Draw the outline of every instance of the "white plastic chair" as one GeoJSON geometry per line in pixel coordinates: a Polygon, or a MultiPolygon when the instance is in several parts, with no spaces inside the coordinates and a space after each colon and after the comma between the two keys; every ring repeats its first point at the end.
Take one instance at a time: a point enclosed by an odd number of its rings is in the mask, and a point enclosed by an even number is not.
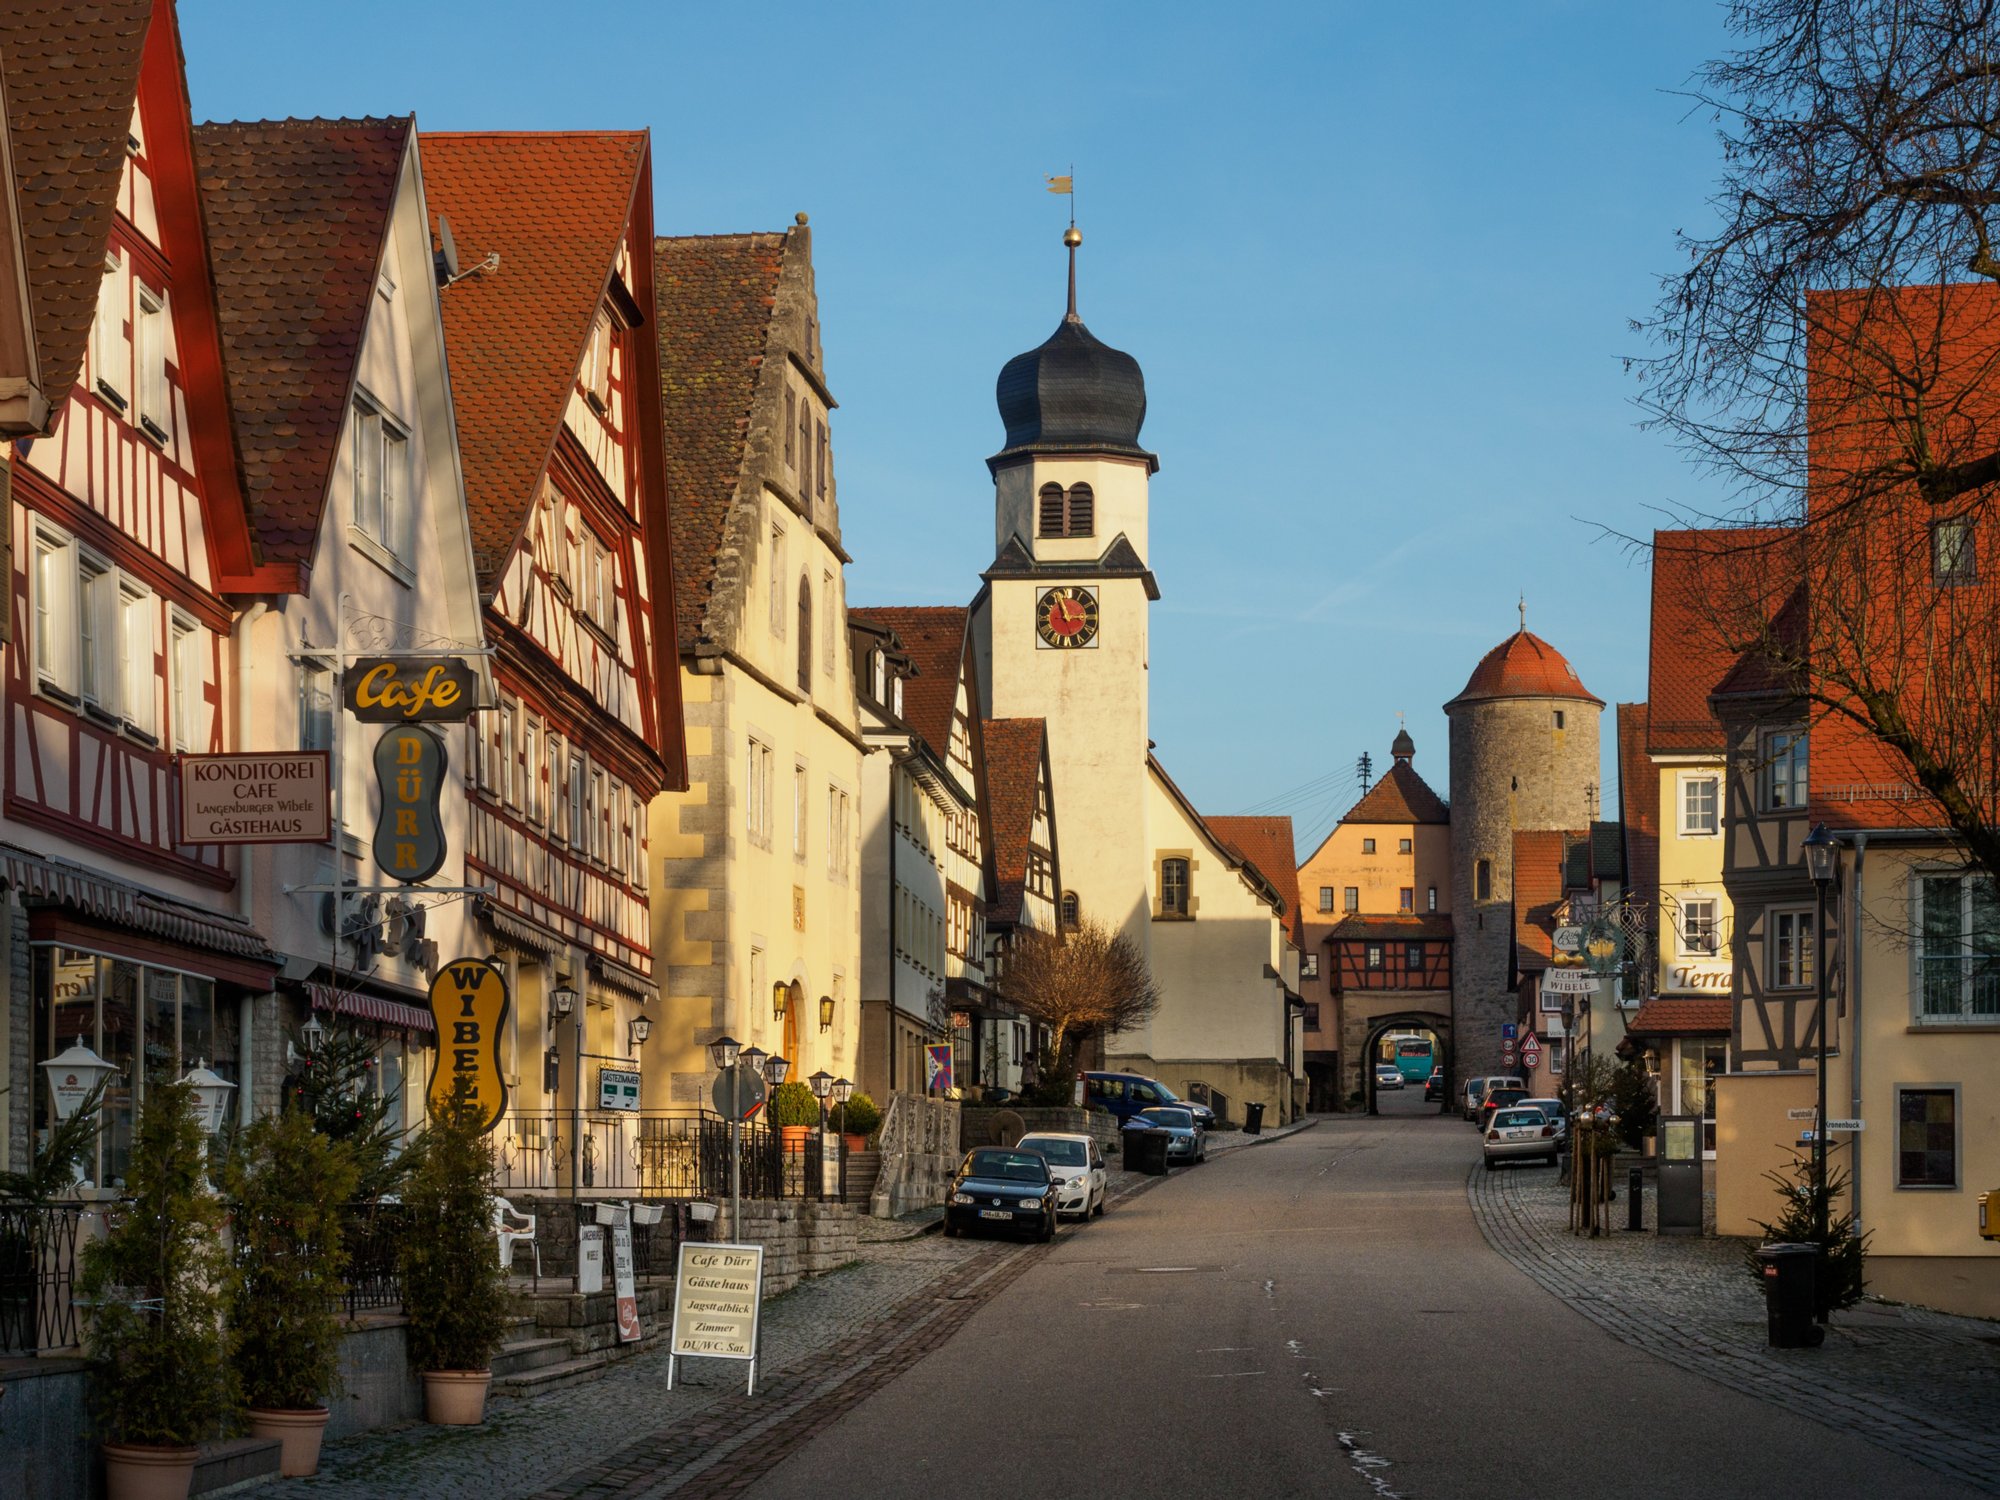
{"type": "Polygon", "coordinates": [[[500,1266],[510,1274],[517,1247],[525,1242],[531,1250],[536,1276],[540,1278],[539,1249],[536,1239],[537,1216],[520,1213],[504,1198],[494,1197],[493,1202],[493,1230],[497,1238],[500,1266]]]}

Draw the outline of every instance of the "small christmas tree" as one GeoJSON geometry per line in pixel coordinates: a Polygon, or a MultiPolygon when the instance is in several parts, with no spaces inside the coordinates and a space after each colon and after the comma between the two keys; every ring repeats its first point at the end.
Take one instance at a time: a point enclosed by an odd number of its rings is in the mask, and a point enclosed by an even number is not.
{"type": "Polygon", "coordinates": [[[1819,1232],[1821,1194],[1817,1187],[1811,1154],[1797,1151],[1789,1171],[1765,1173],[1781,1196],[1782,1212],[1775,1222],[1758,1221],[1764,1237],[1750,1247],[1745,1265],[1761,1285],[1765,1269],[1757,1257],[1757,1243],[1788,1243],[1818,1245],[1819,1253],[1815,1267],[1815,1312],[1822,1319],[1830,1312],[1851,1306],[1864,1295],[1866,1236],[1855,1236],[1845,1215],[1837,1210],[1847,1188],[1847,1173],[1829,1164],[1825,1189],[1828,1231],[1822,1243],[1819,1232]]]}
{"type": "Polygon", "coordinates": [[[307,1113],[318,1133],[347,1146],[358,1174],[354,1193],[359,1200],[371,1202],[394,1190],[407,1171],[399,1156],[404,1134],[390,1117],[393,1102],[378,1089],[379,1057],[371,1040],[345,1028],[325,1032],[316,1027],[310,1046],[303,1035],[293,1042],[300,1061],[285,1083],[285,1109],[307,1113]]]}

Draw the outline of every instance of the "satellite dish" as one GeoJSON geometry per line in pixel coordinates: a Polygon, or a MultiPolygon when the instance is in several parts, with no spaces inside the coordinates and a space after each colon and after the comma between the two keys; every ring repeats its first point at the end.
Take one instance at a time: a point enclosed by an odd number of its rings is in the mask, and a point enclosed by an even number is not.
{"type": "Polygon", "coordinates": [[[438,220],[440,247],[440,265],[446,280],[458,278],[460,272],[460,260],[454,236],[448,218],[440,213],[438,220]]]}

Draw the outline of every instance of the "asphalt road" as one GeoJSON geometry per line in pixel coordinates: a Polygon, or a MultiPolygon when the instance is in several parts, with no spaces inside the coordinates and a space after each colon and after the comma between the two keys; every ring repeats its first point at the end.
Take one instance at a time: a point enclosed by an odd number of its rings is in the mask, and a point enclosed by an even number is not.
{"type": "Polygon", "coordinates": [[[1486,1245],[1467,1208],[1465,1180],[1478,1148],[1474,1131],[1453,1117],[1420,1112],[1421,1090],[1376,1117],[1331,1117],[1300,1135],[1227,1154],[1112,1208],[1104,1219],[1070,1231],[925,1360],[802,1446],[749,1493],[822,1500],[830,1493],[959,1500],[1006,1496],[1219,1497],[1369,1496],[1415,1500],[1523,1497],[1588,1500],[1662,1496],[1950,1497],[1969,1493],[1886,1452],[1626,1347],[1526,1279],[1486,1245]]]}

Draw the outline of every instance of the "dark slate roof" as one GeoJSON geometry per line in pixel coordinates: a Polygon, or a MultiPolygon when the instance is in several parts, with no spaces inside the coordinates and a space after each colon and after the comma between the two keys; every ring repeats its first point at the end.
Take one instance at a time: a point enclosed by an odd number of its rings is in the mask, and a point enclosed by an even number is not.
{"type": "Polygon", "coordinates": [[[787,234],[776,232],[656,238],[654,252],[663,411],[676,595],[678,649],[689,653],[702,636],[729,516],[739,485],[755,399],[787,248],[787,234]]]}
{"type": "Polygon", "coordinates": [[[1415,753],[1414,741],[1406,728],[1400,728],[1392,743],[1391,750],[1392,758],[1413,758],[1415,753]]]}
{"type": "Polygon", "coordinates": [[[394,204],[397,179],[412,127],[412,120],[295,120],[206,124],[194,131],[200,186],[212,252],[221,335],[250,523],[266,561],[311,563],[394,204]]]}
{"type": "Polygon", "coordinates": [[[1072,310],[1044,344],[1009,360],[1000,373],[995,393],[1006,432],[1003,450],[988,462],[996,466],[1026,455],[1071,452],[1107,453],[1143,459],[1155,470],[1158,460],[1138,443],[1146,411],[1145,379],[1135,358],[1096,339],[1072,310]]]}
{"type": "Polygon", "coordinates": [[[449,218],[465,270],[497,251],[499,267],[465,276],[440,295],[474,551],[482,587],[491,587],[522,534],[567,409],[589,332],[605,294],[633,208],[647,146],[645,132],[422,132],[420,141],[427,206],[433,220],[449,218]]]}
{"type": "Polygon", "coordinates": [[[1019,921],[1023,902],[1037,790],[1044,755],[1045,723],[1042,718],[1014,718],[983,721],[984,776],[997,887],[989,919],[1006,926],[1019,921]]]}
{"type": "Polygon", "coordinates": [[[1615,821],[1592,821],[1590,832],[1590,874],[1597,879],[1623,880],[1624,870],[1621,825],[1615,821]]]}
{"type": "Polygon", "coordinates": [[[1045,579],[1053,581],[1066,577],[1087,578],[1132,577],[1140,580],[1150,600],[1157,600],[1160,596],[1155,576],[1139,556],[1125,533],[1119,532],[1097,560],[1056,560],[1035,558],[1018,536],[1010,535],[993,562],[980,576],[986,580],[1009,577],[1045,579]]]}
{"type": "Polygon", "coordinates": [[[969,611],[964,606],[850,608],[850,617],[862,623],[891,631],[916,669],[916,675],[904,680],[904,719],[941,762],[949,754],[950,732],[957,701],[969,611]]]}
{"type": "Polygon", "coordinates": [[[103,277],[105,250],[116,206],[152,0],[8,0],[0,9],[0,48],[20,224],[42,387],[52,411],[60,409],[78,376],[103,277]]]}
{"type": "Polygon", "coordinates": [[[1277,889],[1285,902],[1285,927],[1295,944],[1302,939],[1302,915],[1300,907],[1294,834],[1290,816],[1208,815],[1208,826],[1241,858],[1246,860],[1277,889]]]}
{"type": "Polygon", "coordinates": [[[1346,823],[1440,824],[1449,822],[1449,809],[1407,760],[1396,759],[1391,767],[1340,821],[1346,823]]]}

